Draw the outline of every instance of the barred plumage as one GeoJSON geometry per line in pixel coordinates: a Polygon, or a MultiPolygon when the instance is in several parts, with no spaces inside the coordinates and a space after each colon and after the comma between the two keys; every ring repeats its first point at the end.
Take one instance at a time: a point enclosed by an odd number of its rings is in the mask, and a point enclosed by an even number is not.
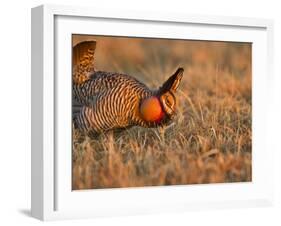
{"type": "Polygon", "coordinates": [[[163,124],[170,120],[174,113],[175,102],[175,97],[174,93],[178,86],[183,73],[183,69],[179,68],[176,73],[167,80],[161,88],[155,91],[150,90],[148,87],[134,78],[128,75],[116,73],[99,71],[94,71],[94,59],[93,54],[96,46],[95,41],[89,42],[80,43],[74,47],[74,51],[75,55],[73,61],[73,114],[74,124],[79,130],[98,134],[102,132],[117,128],[125,128],[133,126],[152,127],[163,124]],[[170,99],[174,104],[168,105],[170,99]],[[148,104],[143,104],[146,99],[148,104]],[[88,63],[91,67],[86,67],[88,63]],[[91,59],[91,62],[85,60],[91,59]],[[145,105],[150,107],[143,107],[145,105]]]}

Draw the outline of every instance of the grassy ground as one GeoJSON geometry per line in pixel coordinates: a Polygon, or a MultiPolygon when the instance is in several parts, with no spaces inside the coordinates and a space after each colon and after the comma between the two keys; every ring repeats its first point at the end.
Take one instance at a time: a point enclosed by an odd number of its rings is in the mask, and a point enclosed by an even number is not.
{"type": "MultiPolygon", "coordinates": [[[[121,72],[132,75],[152,88],[156,88],[180,66],[185,68],[184,76],[178,92],[178,113],[173,123],[169,126],[162,129],[146,129],[137,127],[118,133],[110,133],[102,135],[97,139],[92,139],[77,131],[73,131],[73,177],[72,184],[74,189],[164,185],[233,182],[251,181],[252,172],[251,149],[252,149],[251,110],[251,44],[235,43],[192,41],[177,41],[146,39],[137,39],[94,37],[97,41],[96,60],[96,67],[100,70],[121,72]]],[[[74,36],[73,44],[83,40],[93,38],[88,36],[74,36]]]]}

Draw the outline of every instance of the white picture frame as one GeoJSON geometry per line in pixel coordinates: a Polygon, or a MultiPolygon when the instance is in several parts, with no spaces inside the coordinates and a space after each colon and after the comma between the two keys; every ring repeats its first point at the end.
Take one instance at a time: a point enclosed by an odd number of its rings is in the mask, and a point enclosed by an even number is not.
{"type": "Polygon", "coordinates": [[[118,11],[65,6],[44,5],[32,9],[32,173],[31,210],[32,216],[42,220],[48,220],[136,214],[179,211],[200,209],[259,206],[271,205],[273,201],[273,180],[271,176],[273,169],[272,151],[268,147],[266,136],[266,121],[270,88],[272,84],[273,40],[273,24],[271,20],[247,18],[191,15],[146,12],[118,11]],[[69,122],[70,107],[71,80],[69,76],[71,72],[71,53],[70,42],[72,33],[144,37],[161,37],[199,40],[238,41],[253,42],[253,181],[248,183],[242,183],[175,186],[119,189],[102,189],[90,191],[71,191],[71,184],[71,144],[68,139],[71,135],[71,126],[69,122]],[[61,133],[61,128],[65,128],[65,133],[61,133]],[[68,64],[67,68],[59,66],[68,64]],[[62,86],[62,82],[70,86],[62,86]]]}

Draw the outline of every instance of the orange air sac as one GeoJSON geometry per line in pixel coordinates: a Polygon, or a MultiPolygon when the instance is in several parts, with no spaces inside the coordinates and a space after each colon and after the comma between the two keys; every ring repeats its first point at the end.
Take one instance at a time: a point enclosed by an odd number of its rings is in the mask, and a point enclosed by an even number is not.
{"type": "Polygon", "coordinates": [[[156,97],[152,97],[145,99],[142,103],[140,108],[140,112],[141,116],[145,121],[150,122],[158,122],[163,118],[164,114],[159,99],[156,97]]]}

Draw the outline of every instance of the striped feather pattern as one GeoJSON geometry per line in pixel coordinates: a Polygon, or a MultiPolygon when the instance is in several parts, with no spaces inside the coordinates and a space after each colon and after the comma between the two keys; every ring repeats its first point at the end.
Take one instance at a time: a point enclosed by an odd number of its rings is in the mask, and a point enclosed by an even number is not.
{"type": "Polygon", "coordinates": [[[80,43],[73,47],[73,107],[72,105],[74,126],[80,130],[89,133],[98,134],[116,128],[125,128],[133,126],[152,127],[165,123],[171,119],[172,115],[166,116],[159,121],[144,120],[145,117],[141,117],[140,112],[140,106],[143,100],[150,97],[163,95],[163,102],[161,107],[167,109],[166,113],[170,112],[174,112],[172,108],[165,103],[166,101],[164,93],[168,91],[174,92],[177,88],[182,77],[183,69],[179,68],[174,75],[169,78],[158,91],[152,91],[142,83],[130,76],[124,74],[96,71],[94,67],[94,56],[96,45],[96,41],[86,41],[80,43]]]}
{"type": "Polygon", "coordinates": [[[137,125],[145,127],[150,127],[155,125],[152,123],[146,122],[139,116],[139,109],[140,101],[155,94],[154,92],[150,90],[142,83],[127,75],[107,72],[97,71],[92,74],[90,79],[81,84],[74,84],[73,91],[75,100],[82,104],[83,104],[79,114],[74,117],[75,124],[81,131],[98,133],[117,128],[123,128],[137,125]]]}

